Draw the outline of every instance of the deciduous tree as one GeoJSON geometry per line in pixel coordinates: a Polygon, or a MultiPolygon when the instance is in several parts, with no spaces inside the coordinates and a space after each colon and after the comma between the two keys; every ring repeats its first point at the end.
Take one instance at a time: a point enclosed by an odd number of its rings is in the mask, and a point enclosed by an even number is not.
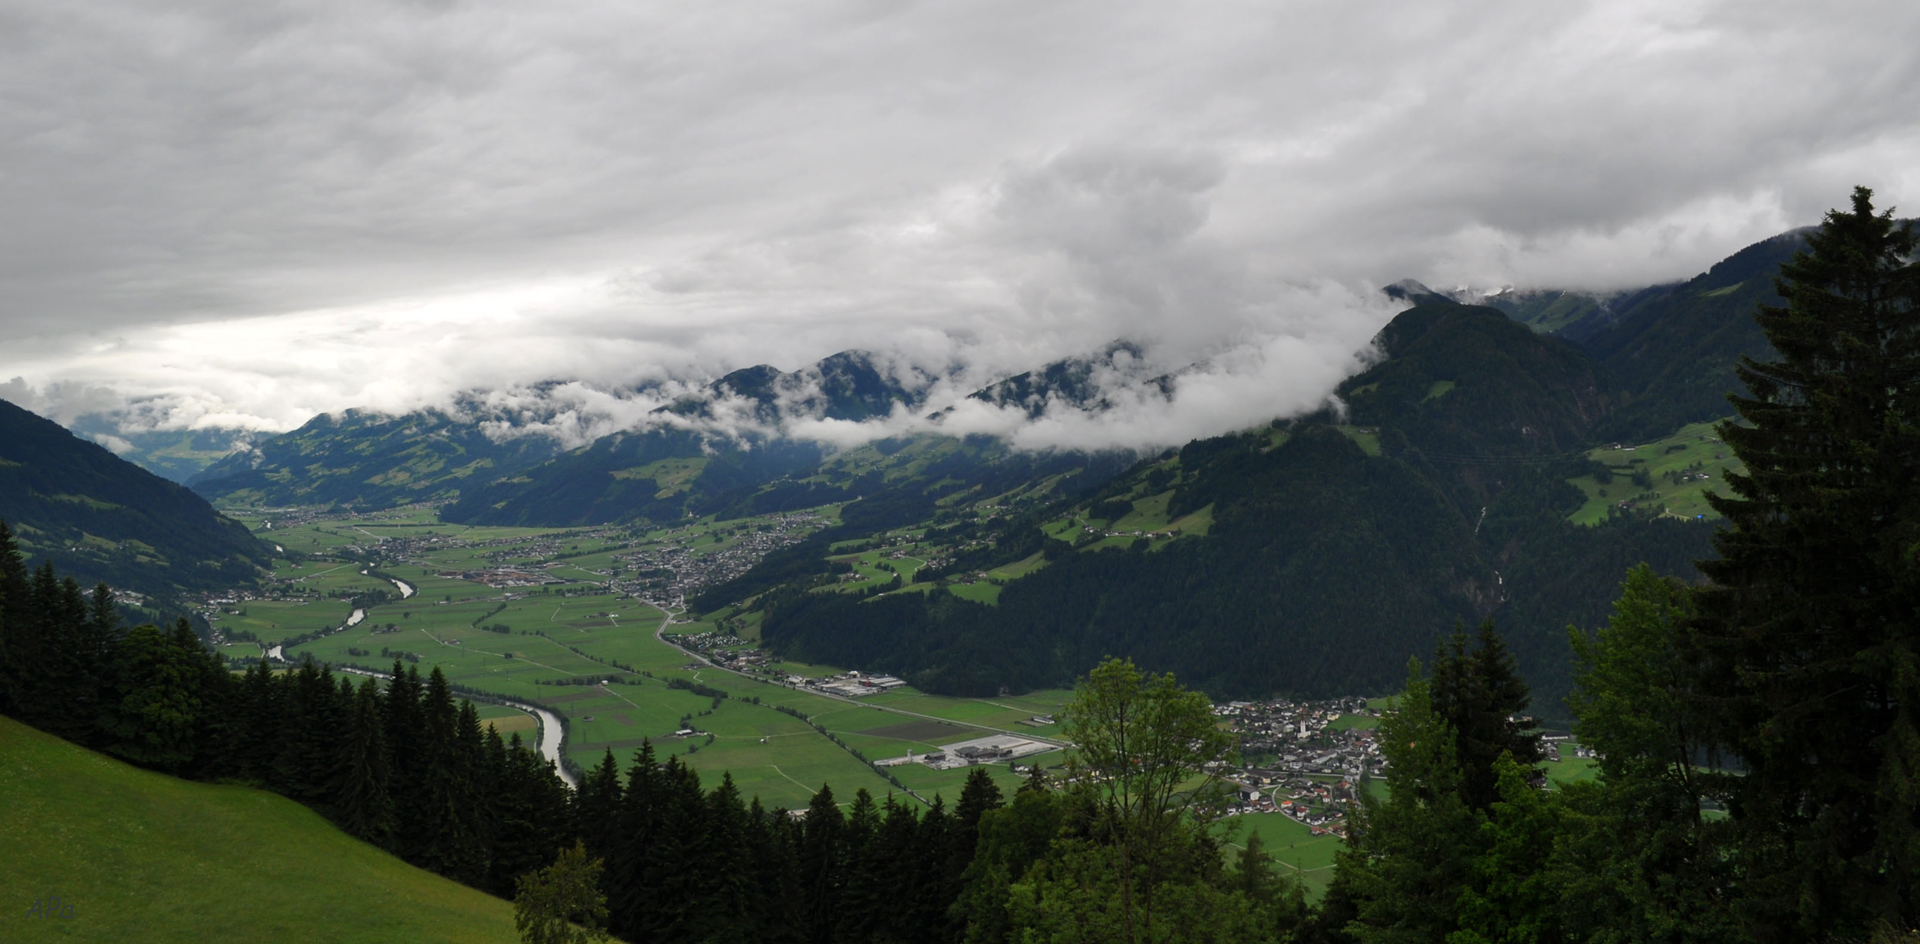
{"type": "Polygon", "coordinates": [[[562,851],[553,865],[521,876],[514,901],[516,927],[524,944],[586,944],[608,940],[605,924],[607,916],[606,900],[599,887],[602,860],[589,858],[583,845],[577,844],[571,849],[562,851]]]}

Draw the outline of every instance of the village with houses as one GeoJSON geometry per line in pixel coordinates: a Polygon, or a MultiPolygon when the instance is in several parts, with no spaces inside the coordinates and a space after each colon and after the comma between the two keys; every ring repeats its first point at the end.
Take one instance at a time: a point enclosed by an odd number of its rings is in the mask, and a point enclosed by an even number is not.
{"type": "Polygon", "coordinates": [[[792,512],[757,518],[753,527],[735,532],[732,541],[714,549],[698,548],[696,532],[688,525],[672,530],[630,552],[616,555],[614,559],[632,569],[627,575],[609,575],[607,587],[669,609],[684,609],[686,599],[702,590],[741,575],[769,553],[797,542],[826,524],[819,515],[809,512],[792,512]]]}
{"type": "Polygon", "coordinates": [[[1363,697],[1346,697],[1321,701],[1233,701],[1215,706],[1214,713],[1239,741],[1242,767],[1225,775],[1235,789],[1234,813],[1282,813],[1310,827],[1314,833],[1345,834],[1345,810],[1370,780],[1383,778],[1385,765],[1374,736],[1379,714],[1363,697]]]}

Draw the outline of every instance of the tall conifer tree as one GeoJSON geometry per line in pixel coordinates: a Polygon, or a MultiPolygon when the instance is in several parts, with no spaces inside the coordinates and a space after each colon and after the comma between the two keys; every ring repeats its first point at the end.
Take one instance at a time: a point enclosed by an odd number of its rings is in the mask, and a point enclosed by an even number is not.
{"type": "Polygon", "coordinates": [[[277,749],[278,723],[282,686],[273,673],[267,659],[263,658],[249,667],[240,683],[237,701],[242,716],[227,730],[231,741],[228,751],[229,774],[242,779],[265,782],[277,749]]]}
{"type": "Polygon", "coordinates": [[[397,830],[395,852],[410,861],[418,861],[426,840],[425,830],[427,793],[422,787],[426,748],[426,726],[422,695],[422,685],[417,669],[396,659],[383,707],[385,718],[383,728],[389,750],[391,787],[396,809],[397,830]]]}
{"type": "Polygon", "coordinates": [[[953,901],[960,896],[962,877],[974,858],[979,835],[979,825],[985,813],[1002,806],[1003,792],[983,767],[975,767],[970,770],[954,812],[951,825],[947,871],[948,898],[953,901]]]}
{"type": "Polygon", "coordinates": [[[383,712],[375,681],[367,678],[354,693],[352,707],[339,747],[335,778],[329,789],[334,819],[350,834],[384,848],[391,848],[394,824],[387,751],[383,729],[383,712]]]}
{"type": "Polygon", "coordinates": [[[847,815],[842,841],[845,861],[844,887],[840,899],[836,937],[840,941],[865,941],[874,939],[883,925],[885,913],[891,904],[885,898],[887,875],[890,866],[881,847],[882,818],[880,810],[869,791],[863,787],[858,789],[847,815]]]}
{"type": "Polygon", "coordinates": [[[1451,638],[1442,642],[1436,655],[1429,689],[1433,711],[1452,728],[1461,771],[1461,795],[1472,809],[1486,811],[1500,798],[1495,765],[1501,755],[1511,755],[1517,763],[1529,769],[1542,758],[1538,732],[1525,713],[1530,703],[1530,690],[1518,673],[1515,660],[1489,619],[1478,628],[1471,651],[1464,628],[1457,628],[1451,638]]]}
{"type": "Polygon", "coordinates": [[[22,638],[27,628],[28,601],[26,575],[16,540],[4,519],[0,519],[0,712],[15,713],[19,707],[16,695],[21,685],[28,651],[26,640],[22,638]]]}
{"type": "Polygon", "coordinates": [[[618,838],[604,880],[608,892],[611,930],[622,938],[634,939],[638,928],[652,920],[649,912],[656,902],[645,880],[654,840],[659,831],[661,796],[660,771],[651,742],[644,740],[641,747],[636,751],[620,806],[618,838]]]}
{"type": "Polygon", "coordinates": [[[617,821],[622,793],[618,764],[609,748],[601,762],[588,772],[572,795],[570,810],[574,835],[585,847],[590,857],[610,861],[617,832],[617,821]]]}
{"type": "Polygon", "coordinates": [[[75,730],[86,734],[86,744],[97,740],[93,735],[106,693],[105,687],[111,671],[114,647],[123,629],[111,589],[103,582],[95,587],[88,601],[88,613],[76,640],[78,647],[75,660],[77,673],[73,694],[77,702],[75,709],[75,730]]]}
{"type": "Polygon", "coordinates": [[[756,796],[748,807],[745,841],[752,878],[750,909],[753,921],[751,939],[768,944],[793,944],[801,939],[799,917],[803,912],[799,898],[802,881],[798,871],[794,833],[795,820],[783,810],[766,810],[756,796]]]}
{"type": "Polygon", "coordinates": [[[1874,920],[1908,927],[1920,919],[1920,279],[1913,228],[1873,209],[1871,190],[1856,187],[1849,210],[1833,210],[1775,282],[1787,307],[1762,307],[1756,315],[1779,359],[1744,359],[1737,372],[1752,395],[1729,397],[1743,422],[1723,422],[1719,431],[1747,471],[1726,477],[1733,493],[1709,498],[1732,526],[1715,537],[1720,560],[1700,563],[1714,584],[1700,594],[1695,638],[1709,664],[1708,693],[1715,734],[1745,765],[1733,802],[1747,878],[1742,912],[1757,935],[1774,940],[1856,934],[1874,920]]]}
{"type": "Polygon", "coordinates": [[[808,910],[803,919],[803,939],[811,944],[833,944],[839,920],[840,900],[844,887],[846,822],[828,785],[824,785],[811,799],[805,817],[799,852],[800,870],[806,882],[803,892],[808,910]]]}
{"type": "Polygon", "coordinates": [[[707,848],[702,896],[710,919],[702,931],[702,939],[720,942],[753,939],[754,926],[751,919],[752,879],[751,864],[747,857],[747,810],[730,773],[723,773],[722,781],[705,799],[707,848]]]}

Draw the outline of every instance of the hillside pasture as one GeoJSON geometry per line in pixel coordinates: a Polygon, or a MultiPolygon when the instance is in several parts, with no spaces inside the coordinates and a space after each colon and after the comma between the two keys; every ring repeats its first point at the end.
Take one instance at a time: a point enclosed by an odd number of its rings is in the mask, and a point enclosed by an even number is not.
{"type": "Polygon", "coordinates": [[[411,866],[338,830],[312,810],[277,795],[243,786],[196,783],[138,769],[0,717],[0,875],[8,915],[0,921],[0,936],[10,942],[207,942],[211,941],[354,942],[418,941],[505,944],[518,941],[510,903],[411,866]],[[32,902],[55,896],[72,908],[71,918],[24,918],[32,902]]]}
{"type": "Polygon", "coordinates": [[[1698,516],[1711,519],[1720,517],[1705,500],[1708,490],[1728,494],[1727,472],[1744,472],[1744,467],[1718,435],[1714,423],[1697,423],[1686,426],[1670,436],[1647,443],[1609,445],[1589,451],[1588,459],[1608,466],[1610,480],[1603,483],[1593,473],[1568,480],[1584,494],[1586,502],[1568,516],[1575,523],[1590,525],[1604,521],[1623,500],[1641,509],[1664,507],[1668,515],[1690,518],[1698,516]],[[1652,485],[1635,485],[1630,476],[1644,471],[1652,485]]]}

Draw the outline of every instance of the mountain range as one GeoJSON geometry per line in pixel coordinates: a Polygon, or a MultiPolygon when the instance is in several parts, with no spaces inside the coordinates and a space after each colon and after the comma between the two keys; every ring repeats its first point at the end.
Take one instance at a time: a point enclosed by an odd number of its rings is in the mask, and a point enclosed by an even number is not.
{"type": "MultiPolygon", "coordinates": [[[[528,402],[477,393],[446,409],[391,416],[354,410],[322,416],[287,434],[247,442],[191,479],[196,497],[151,475],[101,472],[131,465],[11,406],[12,444],[64,436],[60,471],[30,452],[0,460],[0,474],[23,479],[6,514],[34,547],[67,556],[63,569],[135,579],[112,562],[166,563],[177,587],[243,579],[261,559],[257,544],[202,502],[376,508],[434,501],[445,520],[475,524],[558,526],[754,515],[833,505],[838,524],[691,601],[696,611],[724,617],[758,614],[765,642],[788,657],[901,673],[926,690],[976,694],[1062,684],[1104,654],[1122,651],[1218,695],[1383,691],[1452,624],[1492,618],[1506,630],[1524,668],[1549,703],[1567,682],[1565,626],[1602,620],[1621,572],[1639,559],[1689,578],[1713,525],[1634,504],[1590,526],[1568,520],[1589,498],[1572,481],[1595,472],[1587,451],[1606,441],[1646,441],[1725,414],[1738,358],[1769,354],[1750,312],[1776,301],[1770,274],[1805,243],[1798,231],[1749,246],[1690,281],[1618,293],[1437,291],[1410,281],[1387,290],[1412,304],[1379,333],[1375,366],[1343,382],[1326,410],[1159,453],[1016,450],[996,438],[921,432],[843,448],[789,434],[795,423],[858,423],[914,415],[938,424],[950,409],[926,400],[939,379],[848,350],[791,373],[756,365],[665,399],[658,390],[629,391],[647,420],[603,431],[553,399],[528,402]],[[908,527],[927,566],[888,593],[825,593],[837,547],[882,543],[908,527]],[[165,509],[187,524],[135,527],[136,509],[165,509]]],[[[1169,394],[1178,375],[1149,370],[1140,347],[1123,341],[979,388],[967,398],[1036,418],[1054,410],[1103,411],[1115,382],[1169,394]]]]}

